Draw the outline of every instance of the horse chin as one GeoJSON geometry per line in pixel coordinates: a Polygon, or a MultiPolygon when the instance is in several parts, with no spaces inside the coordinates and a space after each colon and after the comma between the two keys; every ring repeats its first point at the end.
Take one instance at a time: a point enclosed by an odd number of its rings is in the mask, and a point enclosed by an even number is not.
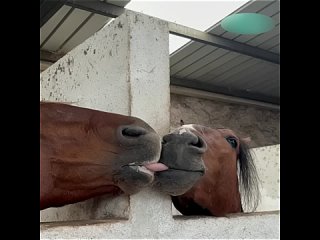
{"type": "Polygon", "coordinates": [[[203,152],[195,146],[186,144],[186,142],[190,136],[186,135],[180,135],[172,134],[170,138],[162,146],[161,158],[160,158],[159,162],[167,166],[168,170],[155,173],[155,179],[153,185],[154,188],[173,196],[182,195],[194,186],[199,179],[204,175],[205,171],[205,166],[202,158],[203,152]]]}
{"type": "Polygon", "coordinates": [[[132,194],[136,193],[142,189],[143,188],[150,186],[154,179],[154,173],[151,171],[142,166],[124,166],[121,172],[121,174],[116,176],[115,179],[118,185],[124,193],[128,194],[132,194]]]}
{"type": "Polygon", "coordinates": [[[195,171],[196,172],[190,171],[177,170],[173,169],[168,169],[168,170],[161,172],[156,173],[155,175],[155,179],[153,185],[154,188],[160,191],[168,194],[172,196],[177,196],[181,195],[185,193],[193,187],[199,179],[203,176],[203,172],[195,171]]]}
{"type": "Polygon", "coordinates": [[[129,166],[129,168],[130,168],[134,171],[138,173],[147,175],[152,177],[153,179],[154,175],[154,172],[151,171],[146,168],[147,167],[141,166],[129,166]]]}

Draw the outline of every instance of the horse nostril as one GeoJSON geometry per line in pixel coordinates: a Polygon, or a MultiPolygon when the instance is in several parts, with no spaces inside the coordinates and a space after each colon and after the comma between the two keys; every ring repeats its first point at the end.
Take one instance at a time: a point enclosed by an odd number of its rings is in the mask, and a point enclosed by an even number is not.
{"type": "Polygon", "coordinates": [[[148,132],[143,128],[135,126],[131,126],[129,127],[125,127],[121,132],[123,136],[132,138],[136,138],[146,134],[148,132]]]}
{"type": "Polygon", "coordinates": [[[203,146],[203,142],[199,139],[201,138],[197,137],[197,141],[195,143],[193,142],[192,141],[190,145],[200,148],[204,147],[203,146]]]}
{"type": "Polygon", "coordinates": [[[190,145],[199,149],[203,151],[204,152],[206,150],[207,146],[205,142],[201,137],[197,136],[197,137],[194,141],[190,142],[190,145]]]}

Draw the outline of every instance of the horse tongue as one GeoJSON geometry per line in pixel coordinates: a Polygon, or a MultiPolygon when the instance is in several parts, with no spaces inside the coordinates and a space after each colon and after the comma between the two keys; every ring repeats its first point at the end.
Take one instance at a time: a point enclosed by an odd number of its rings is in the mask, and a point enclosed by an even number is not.
{"type": "Polygon", "coordinates": [[[167,166],[161,163],[149,163],[151,164],[147,164],[143,166],[147,168],[147,169],[155,172],[167,170],[168,168],[167,166]]]}

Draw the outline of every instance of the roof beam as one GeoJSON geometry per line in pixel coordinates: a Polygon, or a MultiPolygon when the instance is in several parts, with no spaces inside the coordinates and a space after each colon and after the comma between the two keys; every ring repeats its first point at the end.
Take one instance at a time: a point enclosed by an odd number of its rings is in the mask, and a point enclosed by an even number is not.
{"type": "MultiPolygon", "coordinates": [[[[242,43],[238,42],[213,34],[201,31],[188,27],[178,24],[167,21],[168,23],[170,33],[176,35],[187,38],[199,42],[217,47],[249,56],[258,59],[264,60],[276,64],[280,64],[280,55],[272,52],[261,49],[242,43]]],[[[102,15],[110,17],[115,18],[127,11],[125,8],[114,5],[96,0],[95,1],[81,0],[58,0],[56,1],[44,0],[44,2],[41,6],[45,3],[55,2],[59,2],[59,8],[57,9],[52,6],[50,7],[52,8],[51,15],[47,14],[46,16],[47,20],[61,7],[60,5],[64,3],[70,6],[102,15]]]]}
{"type": "Polygon", "coordinates": [[[97,0],[93,1],[83,0],[67,0],[66,5],[67,5],[84,10],[94,13],[102,15],[113,18],[115,18],[119,16],[125,12],[125,9],[121,7],[104,2],[103,2],[97,0]]]}
{"type": "Polygon", "coordinates": [[[242,43],[237,42],[223,37],[205,32],[200,31],[192,28],[177,24],[176,23],[168,22],[169,26],[169,32],[172,34],[191,39],[195,41],[221,48],[232,51],[240,53],[245,55],[277,64],[280,64],[280,55],[278,54],[261,49],[242,43]]]}
{"type": "Polygon", "coordinates": [[[239,89],[234,89],[226,87],[218,86],[211,84],[203,82],[201,82],[189,79],[184,79],[170,77],[170,84],[173,85],[190,88],[215,93],[222,94],[234,97],[238,97],[268,103],[279,105],[280,105],[280,98],[276,97],[272,97],[256,93],[254,93],[239,89]]]}
{"type": "Polygon", "coordinates": [[[62,53],[56,53],[43,50],[40,50],[40,60],[43,61],[54,63],[64,56],[66,54],[62,53]]]}
{"type": "Polygon", "coordinates": [[[40,3],[40,28],[59,10],[65,3],[68,0],[42,0],[40,3]]]}
{"type": "Polygon", "coordinates": [[[45,70],[53,64],[52,62],[42,61],[40,61],[40,73],[45,70]]]}

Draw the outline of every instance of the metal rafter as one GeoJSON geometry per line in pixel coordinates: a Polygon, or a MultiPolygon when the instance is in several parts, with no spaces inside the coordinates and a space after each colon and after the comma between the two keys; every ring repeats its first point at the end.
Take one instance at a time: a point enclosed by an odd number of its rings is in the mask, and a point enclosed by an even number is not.
{"type": "Polygon", "coordinates": [[[40,3],[40,29],[58,10],[68,1],[66,0],[54,0],[56,1],[50,0],[42,0],[40,3]]]}
{"type": "Polygon", "coordinates": [[[169,22],[169,32],[175,35],[192,39],[192,40],[217,47],[228,50],[236,52],[259,59],[271,62],[276,64],[280,64],[280,55],[255,47],[242,43],[238,42],[216,35],[201,31],[188,27],[178,24],[169,22]]]}
{"type": "Polygon", "coordinates": [[[119,16],[125,12],[125,8],[121,7],[111,4],[104,2],[99,1],[77,0],[67,0],[65,5],[67,5],[84,10],[94,13],[102,15],[109,17],[115,18],[119,16]]]}

